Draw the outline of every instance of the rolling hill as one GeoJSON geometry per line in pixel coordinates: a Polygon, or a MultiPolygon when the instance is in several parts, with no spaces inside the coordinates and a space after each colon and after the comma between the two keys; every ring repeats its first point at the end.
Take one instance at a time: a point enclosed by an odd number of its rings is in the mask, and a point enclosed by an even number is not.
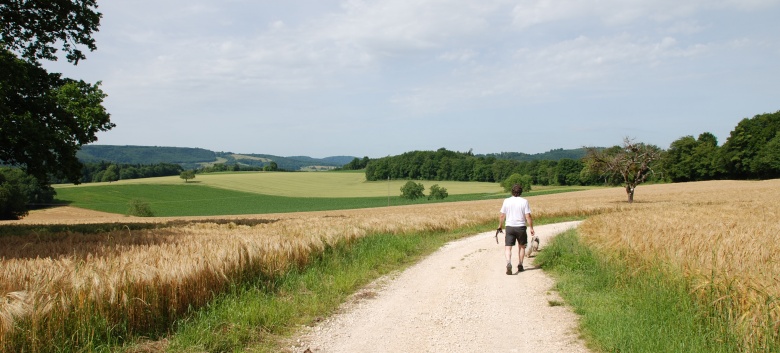
{"type": "Polygon", "coordinates": [[[235,163],[252,166],[265,166],[272,161],[276,163],[279,168],[292,171],[318,169],[330,169],[340,167],[349,162],[356,157],[348,156],[335,156],[318,159],[306,156],[297,156],[287,157],[264,154],[237,154],[230,152],[216,152],[200,148],[177,147],[98,145],[85,145],[77,154],[78,159],[85,163],[93,163],[104,162],[124,164],[136,164],[145,165],[163,163],[179,164],[186,169],[191,169],[217,163],[223,163],[230,164],[235,163]]]}
{"type": "MultiPolygon", "coordinates": [[[[178,164],[187,169],[193,169],[218,163],[263,167],[272,162],[276,163],[278,168],[291,171],[308,170],[326,170],[341,167],[353,160],[355,156],[334,156],[322,158],[314,158],[306,156],[280,156],[265,154],[222,152],[217,152],[199,148],[178,147],[98,145],[86,145],[77,153],[77,157],[84,163],[97,163],[102,162],[146,165],[162,163],[178,164]]],[[[478,155],[480,157],[526,161],[541,160],[580,159],[586,154],[585,149],[570,149],[572,150],[556,149],[544,153],[530,154],[516,152],[506,152],[478,155]]]]}

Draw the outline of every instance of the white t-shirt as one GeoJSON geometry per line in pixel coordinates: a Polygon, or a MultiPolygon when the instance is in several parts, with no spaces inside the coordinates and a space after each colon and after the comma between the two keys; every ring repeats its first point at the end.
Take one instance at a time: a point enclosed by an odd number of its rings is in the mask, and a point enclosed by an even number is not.
{"type": "Polygon", "coordinates": [[[526,226],[526,222],[525,215],[531,213],[530,203],[525,198],[512,196],[504,200],[503,204],[500,211],[501,213],[506,215],[506,219],[505,226],[519,227],[520,226],[526,226]]]}

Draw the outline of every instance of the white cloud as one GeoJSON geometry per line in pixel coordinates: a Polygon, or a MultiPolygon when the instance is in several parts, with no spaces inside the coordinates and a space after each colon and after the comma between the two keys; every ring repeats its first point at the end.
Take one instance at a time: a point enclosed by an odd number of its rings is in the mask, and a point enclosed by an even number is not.
{"type": "Polygon", "coordinates": [[[596,21],[609,26],[618,26],[631,24],[636,21],[643,22],[649,20],[657,22],[665,22],[682,19],[695,15],[702,11],[731,9],[739,11],[754,11],[769,8],[778,4],[779,0],[724,0],[720,1],[704,0],[688,0],[684,1],[672,0],[534,0],[521,2],[515,6],[513,10],[514,24],[521,28],[554,22],[577,20],[585,20],[596,21]]]}
{"type": "MultiPolygon", "coordinates": [[[[392,135],[391,124],[402,119],[431,124],[454,121],[455,117],[487,111],[507,115],[536,106],[552,111],[584,97],[608,97],[619,112],[622,99],[634,97],[634,103],[650,90],[729,73],[741,76],[757,64],[764,71],[750,76],[768,80],[779,75],[773,63],[780,57],[780,44],[769,32],[778,26],[766,19],[768,11],[777,9],[778,1],[747,0],[653,0],[491,0],[475,1],[431,0],[302,0],[298,2],[210,1],[204,0],[155,2],[140,0],[136,2],[110,2],[100,6],[106,13],[97,37],[99,49],[68,76],[103,79],[113,116],[123,123],[110,136],[119,134],[131,124],[153,124],[156,120],[177,122],[200,118],[203,124],[233,122],[250,130],[262,125],[280,135],[306,132],[307,126],[338,126],[347,129],[360,120],[361,129],[392,135]],[[755,21],[762,24],[759,31],[746,25],[755,21]],[[82,71],[97,67],[101,70],[86,76],[82,71]],[[295,118],[295,127],[286,121],[295,118]]],[[[216,134],[220,127],[208,124],[192,135],[216,134]]],[[[224,147],[229,149],[253,152],[250,148],[224,147]]],[[[719,87],[698,88],[699,93],[719,87]]]]}
{"type": "Polygon", "coordinates": [[[591,91],[612,91],[625,84],[627,79],[642,76],[642,72],[651,71],[669,61],[683,60],[703,54],[708,49],[703,45],[684,46],[671,36],[653,40],[623,34],[611,37],[593,38],[583,36],[539,47],[525,47],[517,49],[513,54],[495,65],[485,64],[473,67],[471,71],[454,73],[446,82],[422,83],[393,100],[421,114],[429,113],[455,106],[459,102],[480,100],[490,96],[500,99],[512,99],[526,104],[543,100],[556,100],[571,89],[591,91]]]}

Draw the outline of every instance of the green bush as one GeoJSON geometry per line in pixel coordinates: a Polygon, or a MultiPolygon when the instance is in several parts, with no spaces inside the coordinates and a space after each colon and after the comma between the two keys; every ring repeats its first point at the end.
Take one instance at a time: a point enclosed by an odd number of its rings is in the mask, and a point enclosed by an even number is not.
{"type": "Polygon", "coordinates": [[[18,184],[8,181],[0,172],[0,219],[7,220],[15,220],[27,215],[26,198],[22,192],[18,184]]]}
{"type": "Polygon", "coordinates": [[[433,184],[430,188],[428,199],[443,199],[449,196],[446,188],[441,187],[437,184],[433,184]]]}
{"type": "Polygon", "coordinates": [[[130,201],[130,205],[128,211],[128,215],[140,217],[155,217],[148,202],[141,201],[141,200],[134,199],[130,201]]]}
{"type": "Polygon", "coordinates": [[[27,215],[29,208],[33,208],[47,205],[52,203],[55,193],[54,189],[50,186],[40,182],[34,177],[27,174],[22,169],[5,167],[0,169],[0,219],[5,219],[12,220],[21,218],[27,215]]]}
{"type": "Polygon", "coordinates": [[[409,181],[401,187],[401,197],[407,199],[413,200],[424,197],[423,191],[425,189],[422,183],[416,183],[412,181],[409,181]]]}

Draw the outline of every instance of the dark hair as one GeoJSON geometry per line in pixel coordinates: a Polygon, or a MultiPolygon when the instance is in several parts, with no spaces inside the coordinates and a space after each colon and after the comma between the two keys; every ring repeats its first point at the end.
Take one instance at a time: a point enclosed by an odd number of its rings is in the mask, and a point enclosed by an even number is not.
{"type": "Polygon", "coordinates": [[[512,195],[516,197],[521,195],[523,191],[523,190],[522,186],[518,184],[514,184],[511,191],[512,195]]]}

